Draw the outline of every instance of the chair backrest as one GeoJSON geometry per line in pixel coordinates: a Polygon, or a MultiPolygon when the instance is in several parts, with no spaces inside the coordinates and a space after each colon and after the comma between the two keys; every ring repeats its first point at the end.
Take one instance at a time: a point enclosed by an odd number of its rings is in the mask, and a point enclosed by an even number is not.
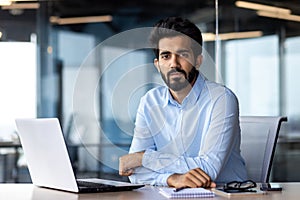
{"type": "Polygon", "coordinates": [[[241,153],[245,161],[249,179],[250,179],[256,182],[268,182],[277,141],[281,124],[282,121],[287,121],[287,117],[283,117],[281,116],[277,117],[269,116],[240,116],[241,138],[241,153]]]}

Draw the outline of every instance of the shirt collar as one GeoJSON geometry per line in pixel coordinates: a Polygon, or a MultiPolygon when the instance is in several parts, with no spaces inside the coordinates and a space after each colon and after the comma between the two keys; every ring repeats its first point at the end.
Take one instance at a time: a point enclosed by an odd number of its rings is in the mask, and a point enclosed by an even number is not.
{"type": "Polygon", "coordinates": [[[170,104],[180,107],[188,105],[194,105],[198,99],[199,97],[204,84],[205,77],[204,76],[200,71],[194,84],[192,89],[187,96],[186,96],[181,105],[176,101],[173,98],[168,88],[169,87],[166,87],[164,108],[166,105],[170,104]]]}

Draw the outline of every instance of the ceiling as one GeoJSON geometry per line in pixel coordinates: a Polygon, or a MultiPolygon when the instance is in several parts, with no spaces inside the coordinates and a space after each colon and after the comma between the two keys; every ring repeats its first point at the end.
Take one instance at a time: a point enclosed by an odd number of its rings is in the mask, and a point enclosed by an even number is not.
{"type": "MultiPolygon", "coordinates": [[[[99,15],[113,15],[113,21],[109,23],[115,31],[119,31],[140,26],[150,26],[159,19],[166,16],[184,16],[189,18],[196,23],[205,23],[207,31],[213,31],[215,27],[215,1],[211,0],[42,0],[41,3],[48,5],[49,16],[58,16],[63,18],[68,17],[94,16],[99,15]]],[[[273,33],[278,30],[278,26],[284,25],[289,35],[300,35],[300,22],[293,22],[257,16],[256,11],[241,8],[237,8],[234,4],[235,0],[219,0],[218,4],[219,12],[219,26],[220,32],[244,31],[261,29],[266,33],[273,33]]],[[[28,10],[24,11],[20,14],[14,14],[10,11],[0,9],[0,28],[7,25],[10,22],[18,23],[19,22],[23,23],[36,20],[36,10],[28,10]]],[[[300,15],[300,0],[250,0],[252,2],[282,7],[291,9],[293,14],[300,15]]]]}
{"type": "MultiPolygon", "coordinates": [[[[205,23],[208,32],[215,30],[215,0],[58,0],[53,2],[52,7],[52,15],[56,15],[62,17],[85,16],[102,15],[113,15],[115,20],[111,24],[118,30],[133,28],[129,26],[150,26],[159,19],[166,16],[184,16],[188,17],[193,21],[197,23],[205,23]]],[[[276,25],[274,28],[274,19],[262,17],[258,17],[255,11],[236,7],[235,4],[235,0],[218,0],[219,16],[219,26],[220,32],[244,31],[261,29],[266,33],[270,32],[273,33],[277,30],[276,25]]],[[[264,4],[291,9],[293,14],[297,14],[300,15],[300,0],[251,0],[251,2],[264,4]]],[[[280,26],[284,24],[288,33],[292,35],[300,35],[300,22],[291,22],[280,20],[276,20],[276,24],[280,26]]]]}
{"type": "Polygon", "coordinates": [[[128,16],[139,15],[139,17],[144,18],[152,17],[158,14],[164,13],[173,15],[175,13],[179,13],[192,12],[198,8],[201,8],[209,6],[213,6],[213,1],[205,0],[200,1],[190,0],[141,0],[79,0],[62,0],[58,1],[54,1],[54,8],[56,13],[62,16],[77,16],[88,15],[111,14],[123,15],[128,16]]]}
{"type": "MultiPolygon", "coordinates": [[[[199,9],[208,8],[214,8],[214,2],[210,0],[140,0],[59,0],[57,1],[53,1],[51,6],[52,14],[63,18],[66,17],[92,16],[105,15],[112,15],[114,20],[110,23],[112,24],[115,30],[120,31],[124,29],[133,28],[137,26],[152,26],[154,22],[163,17],[170,16],[176,16],[189,15],[195,12],[199,9]]],[[[211,11],[210,15],[214,13],[211,11]]]]}

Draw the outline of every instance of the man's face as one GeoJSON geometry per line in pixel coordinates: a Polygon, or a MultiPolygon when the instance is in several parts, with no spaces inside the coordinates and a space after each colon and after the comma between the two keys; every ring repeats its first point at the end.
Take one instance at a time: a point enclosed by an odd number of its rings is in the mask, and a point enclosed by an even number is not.
{"type": "Polygon", "coordinates": [[[191,46],[191,39],[187,37],[181,36],[174,36],[176,37],[163,38],[160,40],[158,45],[159,49],[159,55],[158,59],[155,59],[154,62],[155,65],[160,72],[163,79],[170,89],[174,91],[179,91],[183,89],[192,84],[196,77],[197,73],[195,65],[200,63],[199,59],[194,56],[191,46]]]}

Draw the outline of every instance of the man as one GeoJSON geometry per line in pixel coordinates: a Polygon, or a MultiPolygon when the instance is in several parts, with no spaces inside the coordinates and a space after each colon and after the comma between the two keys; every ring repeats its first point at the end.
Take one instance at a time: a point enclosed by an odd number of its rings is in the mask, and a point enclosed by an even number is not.
{"type": "Polygon", "coordinates": [[[134,135],[129,154],[120,157],[119,170],[120,175],[129,176],[131,182],[168,186],[179,188],[186,187],[216,187],[216,182],[241,181],[247,178],[245,165],[240,153],[240,134],[238,101],[236,97],[228,88],[206,79],[198,70],[202,62],[202,40],[201,31],[190,21],[180,18],[171,17],[158,22],[150,35],[150,42],[154,45],[156,57],[154,61],[154,65],[160,73],[166,85],[152,89],[141,99],[137,114],[134,135]]]}

